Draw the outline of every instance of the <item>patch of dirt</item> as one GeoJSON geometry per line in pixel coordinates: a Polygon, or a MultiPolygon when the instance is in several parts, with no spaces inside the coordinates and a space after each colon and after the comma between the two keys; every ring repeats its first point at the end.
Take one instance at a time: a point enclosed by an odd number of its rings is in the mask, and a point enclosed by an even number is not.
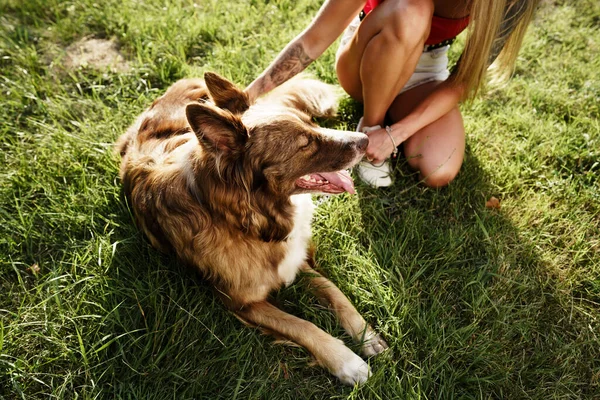
{"type": "Polygon", "coordinates": [[[129,65],[119,51],[118,43],[113,39],[102,39],[90,37],[84,37],[66,48],[66,55],[64,64],[67,68],[74,69],[80,67],[87,67],[99,70],[109,69],[115,72],[124,72],[129,69],[129,65]]]}

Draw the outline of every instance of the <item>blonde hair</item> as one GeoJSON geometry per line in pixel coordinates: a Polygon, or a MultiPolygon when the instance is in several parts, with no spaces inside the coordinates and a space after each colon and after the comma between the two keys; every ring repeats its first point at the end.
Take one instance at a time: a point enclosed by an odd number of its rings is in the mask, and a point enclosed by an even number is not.
{"type": "Polygon", "coordinates": [[[504,44],[494,64],[494,80],[499,81],[507,78],[512,74],[515,62],[525,33],[540,0],[528,0],[524,1],[514,0],[473,0],[470,15],[470,24],[465,46],[458,65],[452,76],[454,82],[462,84],[464,89],[462,99],[469,99],[474,97],[482,85],[490,63],[490,57],[494,48],[494,41],[501,35],[506,33],[501,31],[503,19],[506,13],[512,14],[514,18],[521,17],[504,44]],[[511,8],[521,6],[523,10],[511,10],[511,8]]]}

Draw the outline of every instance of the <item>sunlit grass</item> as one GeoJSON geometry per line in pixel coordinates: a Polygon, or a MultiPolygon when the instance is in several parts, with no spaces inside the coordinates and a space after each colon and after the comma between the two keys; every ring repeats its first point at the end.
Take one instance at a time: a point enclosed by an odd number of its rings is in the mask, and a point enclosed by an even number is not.
{"type": "MultiPolygon", "coordinates": [[[[423,187],[402,160],[396,167],[396,186],[382,191],[359,186],[359,195],[332,198],[319,206],[314,228],[318,265],[350,298],[364,316],[385,336],[393,352],[370,360],[374,375],[362,389],[343,387],[323,369],[312,367],[310,355],[304,349],[278,345],[229,314],[197,275],[152,249],[138,232],[122,196],[111,144],[146,106],[177,79],[211,70],[247,85],[309,21],[320,1],[108,1],[6,0],[0,4],[0,374],[0,398],[108,398],[177,399],[444,398],[600,398],[600,180],[600,30],[600,6],[593,0],[545,2],[525,41],[514,78],[504,87],[486,93],[462,111],[468,133],[467,154],[461,174],[447,189],[433,190],[423,187]],[[85,36],[116,39],[130,67],[125,73],[65,68],[65,48],[85,36]],[[501,199],[500,210],[484,208],[491,195],[501,199]]],[[[332,316],[297,285],[276,293],[275,300],[285,310],[308,319],[352,345],[332,316]]],[[[335,83],[332,48],[309,69],[326,82],[335,83]]],[[[361,110],[346,98],[335,126],[353,128],[361,110]]]]}

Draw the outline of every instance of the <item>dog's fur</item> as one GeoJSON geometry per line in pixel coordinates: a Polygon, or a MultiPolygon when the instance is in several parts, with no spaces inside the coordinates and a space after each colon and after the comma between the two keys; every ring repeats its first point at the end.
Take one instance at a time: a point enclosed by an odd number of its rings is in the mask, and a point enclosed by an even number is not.
{"type": "Polygon", "coordinates": [[[307,272],[309,285],[318,297],[329,304],[353,339],[363,344],[362,351],[365,356],[382,352],[388,346],[366,323],[338,288],[311,268],[312,261],[309,249],[311,219],[313,208],[310,192],[338,193],[344,191],[342,187],[323,179],[333,172],[351,167],[363,156],[367,143],[366,135],[353,132],[340,132],[317,127],[311,117],[331,116],[335,109],[337,98],[331,86],[309,79],[291,80],[252,106],[243,91],[217,74],[207,73],[204,79],[188,79],[177,82],[155,101],[119,139],[116,147],[122,156],[121,175],[125,191],[138,223],[154,247],[165,252],[174,252],[185,262],[194,266],[214,285],[226,305],[242,320],[303,346],[313,354],[318,362],[346,384],[363,383],[370,373],[368,365],[341,342],[308,322],[283,312],[267,301],[269,293],[293,281],[298,271],[307,272]]]}

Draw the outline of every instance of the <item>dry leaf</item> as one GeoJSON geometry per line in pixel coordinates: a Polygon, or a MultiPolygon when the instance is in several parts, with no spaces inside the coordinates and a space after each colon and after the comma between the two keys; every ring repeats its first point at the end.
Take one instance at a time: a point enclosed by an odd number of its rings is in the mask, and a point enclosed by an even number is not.
{"type": "Polygon", "coordinates": [[[40,268],[38,264],[39,263],[34,263],[34,264],[30,266],[27,270],[28,271],[35,275],[36,275],[40,272],[40,268]]]}
{"type": "Polygon", "coordinates": [[[288,380],[289,378],[289,373],[286,364],[282,362],[280,362],[280,367],[282,370],[284,375],[284,379],[288,380]]]}
{"type": "Polygon", "coordinates": [[[500,200],[497,198],[493,196],[486,202],[485,207],[487,208],[496,209],[500,209],[500,200]]]}

